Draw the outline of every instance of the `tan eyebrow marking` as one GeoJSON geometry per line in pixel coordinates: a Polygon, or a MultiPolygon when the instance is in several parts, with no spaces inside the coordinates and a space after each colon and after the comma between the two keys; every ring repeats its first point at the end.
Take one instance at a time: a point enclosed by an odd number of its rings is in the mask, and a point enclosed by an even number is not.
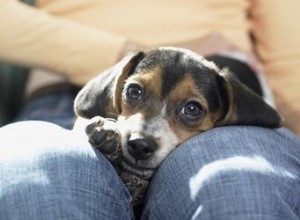
{"type": "MultiPolygon", "coordinates": [[[[193,100],[199,102],[203,107],[207,111],[208,111],[208,102],[198,89],[192,76],[186,73],[186,77],[176,85],[175,89],[171,91],[168,97],[168,101],[171,105],[182,102],[184,100],[193,100]]],[[[178,120],[172,117],[169,120],[170,127],[172,130],[181,141],[182,142],[191,137],[197,134],[202,131],[206,130],[213,127],[213,116],[209,111],[199,122],[194,125],[190,127],[184,125],[178,120]]]]}

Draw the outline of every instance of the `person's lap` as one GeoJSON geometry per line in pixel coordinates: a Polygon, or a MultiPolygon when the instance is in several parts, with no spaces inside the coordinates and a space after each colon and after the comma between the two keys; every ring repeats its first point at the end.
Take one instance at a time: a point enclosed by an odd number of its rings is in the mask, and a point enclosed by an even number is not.
{"type": "Polygon", "coordinates": [[[153,178],[144,209],[143,218],[148,219],[300,219],[300,144],[299,139],[284,128],[275,130],[248,126],[233,126],[213,129],[191,139],[175,150],[164,162],[153,178]]]}
{"type": "MultiPolygon", "coordinates": [[[[151,182],[141,215],[141,219],[300,219],[300,140],[284,128],[275,130],[248,126],[233,126],[213,129],[188,140],[169,155],[159,168],[151,182]]],[[[66,130],[50,123],[33,121],[13,124],[0,129],[0,219],[129,219],[133,218],[130,195],[113,168],[100,152],[96,151],[78,132],[66,130]]],[[[73,101],[76,95],[72,87],[39,96],[27,104],[16,120],[40,120],[54,123],[68,129],[72,128],[74,122],[73,101]]]]}
{"type": "Polygon", "coordinates": [[[109,219],[131,219],[133,215],[132,208],[130,205],[131,200],[130,195],[117,175],[114,169],[102,154],[92,148],[85,138],[81,137],[78,133],[64,129],[51,123],[35,121],[29,121],[15,123],[0,129],[0,219],[109,219]]]}
{"type": "MultiPolygon", "coordinates": [[[[300,200],[299,186],[300,148],[299,140],[284,129],[275,130],[253,127],[234,126],[213,129],[193,138],[177,148],[163,163],[153,178],[145,203],[141,219],[295,219],[300,217],[299,208],[300,200]]],[[[0,209],[1,217],[7,219],[60,219],[64,218],[93,219],[132,219],[132,209],[130,205],[130,195],[107,160],[76,133],[61,128],[52,124],[43,122],[22,122],[0,129],[0,180],[0,209]]]]}

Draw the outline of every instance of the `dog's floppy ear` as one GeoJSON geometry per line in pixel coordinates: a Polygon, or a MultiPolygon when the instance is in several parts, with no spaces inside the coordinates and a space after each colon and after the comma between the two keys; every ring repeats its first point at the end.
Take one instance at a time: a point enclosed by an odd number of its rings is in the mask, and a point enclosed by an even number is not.
{"type": "Polygon", "coordinates": [[[112,67],[100,74],[85,85],[76,97],[74,103],[74,107],[75,113],[79,116],[86,118],[91,118],[95,116],[109,117],[114,118],[120,113],[121,109],[121,95],[124,83],[127,77],[132,73],[139,62],[144,56],[144,52],[137,52],[131,53],[124,57],[122,60],[112,67]]]}
{"type": "Polygon", "coordinates": [[[221,96],[224,115],[223,119],[218,123],[219,126],[224,125],[249,125],[266,127],[275,128],[281,126],[281,118],[277,111],[269,105],[259,96],[239,81],[231,72],[226,69],[222,69],[220,73],[220,77],[218,77],[219,83],[221,89],[220,93],[227,94],[221,96]]]}

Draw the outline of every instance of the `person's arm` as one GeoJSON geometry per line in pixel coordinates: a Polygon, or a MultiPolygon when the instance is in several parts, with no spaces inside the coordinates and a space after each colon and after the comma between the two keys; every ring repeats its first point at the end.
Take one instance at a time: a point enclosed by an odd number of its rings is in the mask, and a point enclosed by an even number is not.
{"type": "Polygon", "coordinates": [[[0,60],[31,67],[40,67],[52,70],[52,71],[64,74],[71,81],[78,84],[83,84],[94,75],[116,62],[125,45],[126,39],[121,36],[117,36],[107,32],[62,18],[49,15],[47,12],[28,6],[15,0],[0,0],[0,60]]]}
{"type": "Polygon", "coordinates": [[[253,31],[255,39],[255,43],[257,51],[264,64],[267,76],[274,91],[278,107],[280,111],[286,119],[287,125],[299,134],[300,134],[300,71],[300,27],[299,23],[300,19],[300,0],[288,0],[284,1],[280,0],[275,0],[271,1],[267,0],[253,0],[251,13],[253,24],[253,31]]]}

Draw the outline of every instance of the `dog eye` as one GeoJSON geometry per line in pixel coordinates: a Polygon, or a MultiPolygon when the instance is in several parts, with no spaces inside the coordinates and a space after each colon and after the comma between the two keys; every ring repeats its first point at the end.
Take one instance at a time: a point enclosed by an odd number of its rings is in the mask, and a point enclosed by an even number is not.
{"type": "Polygon", "coordinates": [[[180,114],[186,118],[187,119],[197,119],[201,116],[203,112],[203,108],[202,107],[198,102],[194,101],[189,101],[191,102],[187,102],[182,108],[180,112],[180,114]]]}
{"type": "Polygon", "coordinates": [[[142,90],[141,86],[140,86],[136,84],[131,84],[133,85],[129,85],[127,89],[126,96],[131,99],[137,100],[141,99],[143,94],[143,90],[142,90]]]}

